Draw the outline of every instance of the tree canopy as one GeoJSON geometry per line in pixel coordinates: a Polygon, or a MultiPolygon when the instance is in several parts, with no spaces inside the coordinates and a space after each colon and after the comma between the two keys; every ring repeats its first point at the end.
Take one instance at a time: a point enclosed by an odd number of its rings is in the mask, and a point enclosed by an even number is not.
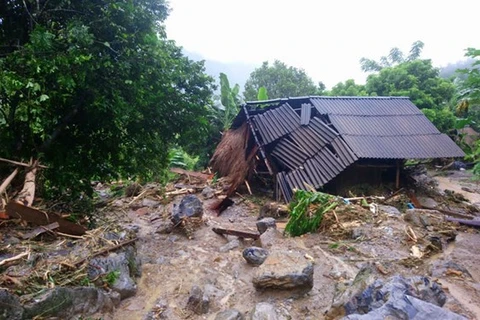
{"type": "Polygon", "coordinates": [[[366,57],[360,59],[361,69],[366,72],[377,72],[387,67],[391,67],[401,63],[413,61],[419,59],[424,46],[424,43],[421,41],[417,41],[412,44],[410,51],[408,55],[406,55],[397,47],[392,48],[387,56],[382,56],[378,62],[372,59],[364,58],[366,57]]]}
{"type": "Polygon", "coordinates": [[[251,74],[245,85],[244,97],[246,101],[252,101],[257,100],[259,90],[262,86],[266,89],[269,99],[282,98],[292,96],[302,96],[318,94],[318,91],[326,88],[321,82],[318,87],[311,78],[306,74],[304,70],[289,66],[282,62],[277,60],[273,64],[269,66],[269,62],[264,62],[261,67],[254,70],[251,74]]]}
{"type": "Polygon", "coordinates": [[[93,0],[76,1],[48,0],[27,1],[9,0],[0,4],[0,127],[1,153],[6,157],[18,159],[38,158],[50,167],[45,173],[58,188],[82,184],[87,186],[92,178],[105,179],[125,175],[150,176],[164,167],[169,144],[195,141],[207,131],[213,80],[205,74],[203,64],[192,61],[182,55],[180,48],[167,39],[162,23],[169,12],[164,0],[101,1],[93,0]]]}
{"type": "Polygon", "coordinates": [[[335,96],[364,96],[368,95],[365,88],[365,85],[356,84],[354,80],[353,79],[349,79],[344,82],[340,82],[333,87],[328,93],[328,95],[335,96]]]}

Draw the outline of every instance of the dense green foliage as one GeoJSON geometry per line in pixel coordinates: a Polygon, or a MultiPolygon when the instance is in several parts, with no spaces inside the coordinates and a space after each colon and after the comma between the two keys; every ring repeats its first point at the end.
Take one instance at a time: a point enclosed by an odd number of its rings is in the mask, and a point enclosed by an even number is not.
{"type": "Polygon", "coordinates": [[[374,71],[375,72],[381,71],[383,68],[390,67],[394,66],[400,63],[408,62],[413,61],[419,59],[424,46],[424,43],[421,41],[417,41],[413,43],[409,53],[407,56],[397,47],[392,48],[387,56],[382,56],[379,61],[371,60],[373,59],[364,58],[360,59],[361,67],[363,71],[368,72],[374,71]]]}
{"type": "Polygon", "coordinates": [[[9,0],[0,4],[0,127],[1,155],[14,159],[38,158],[50,167],[45,173],[52,185],[58,188],[88,185],[92,178],[103,179],[134,175],[150,178],[167,165],[168,150],[171,143],[190,144],[192,151],[196,140],[209,133],[210,100],[212,89],[212,79],[204,74],[203,64],[194,62],[183,56],[179,47],[167,39],[162,24],[169,12],[164,0],[96,1],[39,0],[35,1],[9,0]]]}
{"type": "Polygon", "coordinates": [[[335,96],[364,96],[368,95],[365,88],[365,85],[360,85],[355,83],[354,79],[350,79],[343,82],[341,82],[334,86],[328,93],[328,95],[335,96]]]}
{"type": "Polygon", "coordinates": [[[317,231],[323,218],[324,214],[333,209],[338,205],[337,199],[331,195],[319,192],[315,192],[300,190],[296,190],[293,199],[289,204],[290,218],[285,229],[286,233],[292,236],[299,236],[306,233],[317,231]]]}
{"type": "Polygon", "coordinates": [[[232,122],[240,110],[240,106],[242,102],[240,96],[240,87],[237,83],[231,88],[227,75],[223,73],[220,73],[220,99],[222,108],[220,108],[220,112],[222,120],[224,130],[229,129],[232,122]]]}
{"type": "Polygon", "coordinates": [[[268,62],[264,62],[261,67],[254,70],[251,74],[245,85],[244,97],[246,101],[256,101],[260,87],[265,87],[266,90],[270,99],[300,96],[305,96],[318,94],[318,91],[325,88],[323,84],[316,85],[310,77],[306,74],[304,70],[289,66],[277,60],[270,66],[268,62]]]}

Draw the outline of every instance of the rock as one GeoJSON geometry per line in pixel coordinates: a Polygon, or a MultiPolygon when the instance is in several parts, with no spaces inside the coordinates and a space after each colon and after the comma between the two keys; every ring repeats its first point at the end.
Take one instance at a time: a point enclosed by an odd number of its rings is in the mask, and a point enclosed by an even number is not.
{"type": "Polygon", "coordinates": [[[259,242],[261,247],[266,248],[270,248],[276,245],[280,241],[284,238],[281,232],[276,229],[272,228],[268,228],[263,234],[261,234],[259,242]]]}
{"type": "Polygon", "coordinates": [[[227,252],[234,249],[239,247],[240,245],[240,241],[237,239],[239,238],[236,238],[230,241],[219,249],[220,252],[227,252]]]}
{"type": "Polygon", "coordinates": [[[287,289],[301,289],[309,291],[313,286],[313,274],[314,270],[311,261],[305,258],[304,255],[299,252],[283,251],[275,251],[270,253],[265,261],[256,271],[253,278],[253,284],[256,289],[268,289],[266,288],[286,290],[287,289]]]}
{"type": "Polygon", "coordinates": [[[468,187],[461,187],[461,190],[471,193],[475,193],[475,190],[472,189],[468,187]]]}
{"type": "Polygon", "coordinates": [[[147,198],[144,198],[142,201],[142,205],[143,207],[156,208],[160,205],[160,202],[158,201],[147,198]]]}
{"type": "Polygon", "coordinates": [[[91,260],[88,267],[88,275],[91,280],[100,277],[104,277],[113,272],[117,272],[118,275],[111,286],[112,290],[119,293],[122,300],[136,294],[137,287],[130,275],[139,271],[137,264],[135,255],[133,254],[132,250],[126,250],[125,252],[117,253],[111,253],[106,257],[96,257],[91,260]],[[132,266],[135,270],[131,270],[132,266]]]}
{"type": "Polygon", "coordinates": [[[404,216],[404,220],[417,227],[421,227],[425,228],[429,226],[437,225],[441,220],[442,216],[440,212],[436,210],[418,209],[407,209],[404,216]],[[435,215],[440,219],[436,219],[429,215],[435,215]]]}
{"type": "Polygon", "coordinates": [[[206,296],[201,288],[195,285],[191,289],[187,304],[187,308],[197,314],[204,314],[208,313],[209,309],[210,302],[208,296],[206,296]]]}
{"type": "Polygon", "coordinates": [[[256,222],[257,229],[261,235],[262,234],[267,230],[267,229],[272,228],[276,229],[276,221],[274,218],[268,217],[260,220],[256,222]]]}
{"type": "Polygon", "coordinates": [[[262,219],[266,217],[271,217],[276,218],[285,217],[289,214],[288,206],[275,202],[270,202],[265,204],[264,204],[260,210],[259,216],[258,219],[262,219]]]}
{"type": "MultiPolygon", "coordinates": [[[[356,314],[364,314],[368,313],[371,317],[361,319],[386,319],[382,316],[377,317],[377,313],[370,314],[371,311],[377,310],[378,314],[383,314],[401,319],[412,319],[416,312],[420,314],[436,307],[442,307],[446,301],[446,295],[438,284],[425,277],[417,276],[409,278],[405,278],[399,275],[392,277],[385,282],[377,278],[373,270],[373,265],[369,264],[360,271],[357,275],[351,286],[344,288],[339,288],[334,298],[331,309],[327,312],[327,319],[337,319],[338,317],[356,314]],[[416,298],[422,300],[422,305],[416,304],[422,309],[416,310],[410,306],[415,302],[408,302],[410,297],[416,298]]],[[[355,316],[347,319],[357,319],[355,316]]]]}
{"type": "Polygon", "coordinates": [[[268,255],[268,250],[258,247],[250,247],[243,250],[242,255],[246,261],[250,264],[258,266],[259,265],[263,264],[268,255]]]}
{"type": "Polygon", "coordinates": [[[5,289],[0,289],[0,320],[19,320],[23,319],[24,310],[20,302],[19,298],[15,295],[10,293],[5,289]]]}
{"type": "Polygon", "coordinates": [[[198,197],[194,195],[186,195],[181,201],[179,205],[174,205],[172,217],[171,219],[174,224],[175,225],[179,224],[183,218],[198,217],[202,217],[204,209],[202,203],[198,197]]]}
{"type": "Polygon", "coordinates": [[[421,205],[422,207],[435,208],[439,205],[438,204],[434,199],[427,197],[417,197],[417,199],[421,205]]]}
{"type": "Polygon", "coordinates": [[[361,315],[355,314],[344,317],[342,320],[367,320],[400,319],[425,320],[437,319],[446,320],[466,320],[468,319],[450,311],[408,295],[399,295],[395,296],[391,296],[383,306],[361,315]]]}
{"type": "Polygon", "coordinates": [[[235,309],[230,309],[218,313],[215,318],[215,320],[243,320],[244,318],[243,314],[239,311],[235,309]]]}
{"type": "Polygon", "coordinates": [[[351,230],[351,238],[355,240],[365,235],[365,231],[360,227],[358,227],[351,230]]]}
{"type": "Polygon", "coordinates": [[[120,301],[117,293],[109,294],[103,290],[92,287],[77,287],[73,288],[63,287],[57,287],[48,290],[39,297],[35,298],[34,302],[25,304],[24,309],[23,319],[31,319],[42,315],[43,318],[56,317],[62,319],[71,319],[76,315],[88,316],[97,312],[111,312],[120,301]]]}
{"type": "Polygon", "coordinates": [[[396,216],[401,215],[401,213],[396,207],[384,205],[378,205],[378,209],[382,212],[386,213],[388,215],[392,216],[396,216]]]}
{"type": "Polygon", "coordinates": [[[431,270],[431,276],[436,278],[448,275],[449,273],[465,277],[472,279],[472,275],[471,274],[466,268],[459,264],[452,261],[448,261],[446,262],[437,260],[433,262],[431,270]]]}
{"type": "Polygon", "coordinates": [[[161,221],[155,232],[161,234],[169,234],[173,231],[174,225],[169,221],[161,221]]]}
{"type": "Polygon", "coordinates": [[[142,187],[140,184],[136,183],[131,183],[133,184],[128,185],[125,190],[125,196],[128,197],[134,197],[140,194],[142,187]]]}
{"type": "Polygon", "coordinates": [[[201,194],[204,199],[209,199],[213,198],[215,194],[215,190],[208,186],[202,190],[201,194]]]}
{"type": "Polygon", "coordinates": [[[261,302],[261,303],[256,304],[251,313],[251,315],[250,319],[253,320],[277,320],[278,318],[277,313],[274,306],[270,304],[265,302],[261,302]]]}

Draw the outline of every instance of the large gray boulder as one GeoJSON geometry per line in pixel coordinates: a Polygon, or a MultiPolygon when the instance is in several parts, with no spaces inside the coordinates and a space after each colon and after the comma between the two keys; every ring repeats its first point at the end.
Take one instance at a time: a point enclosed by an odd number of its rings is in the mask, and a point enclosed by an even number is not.
{"type": "Polygon", "coordinates": [[[265,261],[256,271],[253,278],[253,284],[256,289],[278,289],[283,290],[296,289],[311,290],[313,286],[313,274],[314,270],[311,261],[305,258],[304,255],[299,252],[293,251],[272,251],[265,261]]]}
{"type": "MultiPolygon", "coordinates": [[[[34,301],[24,305],[24,310],[23,319],[32,319],[40,315],[45,318],[54,317],[61,319],[73,319],[77,315],[87,316],[99,312],[111,312],[120,301],[118,293],[108,293],[103,290],[92,287],[77,287],[73,288],[57,287],[56,288],[47,290],[42,296],[36,297],[34,301]]],[[[16,319],[14,318],[6,318],[9,319],[16,319]]]]}
{"type": "Polygon", "coordinates": [[[137,290],[137,286],[131,275],[138,271],[139,268],[137,264],[133,249],[127,249],[126,251],[118,253],[111,253],[106,257],[96,257],[91,260],[88,267],[88,275],[91,280],[95,279],[105,277],[110,273],[116,273],[115,280],[110,286],[112,290],[119,293],[122,300],[136,294],[137,290]]]}
{"type": "Polygon", "coordinates": [[[434,319],[462,319],[462,317],[441,308],[446,303],[446,295],[439,285],[426,277],[417,276],[409,278],[405,278],[399,275],[392,277],[386,281],[381,280],[377,276],[373,266],[369,264],[362,268],[355,278],[352,284],[346,287],[339,285],[331,307],[326,316],[327,319],[338,319],[342,317],[345,319],[388,319],[389,317],[395,319],[415,319],[420,320],[433,318],[428,318],[429,314],[434,314],[439,316],[434,319]]]}
{"type": "Polygon", "coordinates": [[[174,205],[171,219],[174,224],[177,225],[185,218],[197,217],[202,218],[204,210],[202,201],[197,196],[193,195],[186,195],[181,201],[179,205],[174,205]]]}
{"type": "Polygon", "coordinates": [[[24,310],[21,304],[19,299],[16,295],[11,293],[5,289],[0,289],[0,320],[21,320],[23,317],[24,310]]]}

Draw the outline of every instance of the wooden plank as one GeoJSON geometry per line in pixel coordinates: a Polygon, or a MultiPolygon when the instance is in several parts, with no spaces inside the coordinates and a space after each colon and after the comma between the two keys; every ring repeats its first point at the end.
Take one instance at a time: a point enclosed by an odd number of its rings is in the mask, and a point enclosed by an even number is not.
{"type": "Polygon", "coordinates": [[[44,212],[34,208],[26,206],[20,203],[14,201],[10,201],[6,207],[6,211],[9,216],[13,218],[19,219],[19,218],[32,223],[36,225],[46,225],[54,222],[58,222],[59,226],[59,231],[67,234],[78,235],[84,235],[87,229],[82,226],[66,220],[54,214],[44,212]]]}
{"type": "Polygon", "coordinates": [[[56,222],[43,226],[41,226],[22,236],[22,239],[31,239],[36,237],[41,234],[46,232],[50,232],[55,229],[59,228],[59,223],[57,222],[56,222]]]}
{"type": "Polygon", "coordinates": [[[448,217],[446,217],[445,220],[452,222],[456,222],[460,224],[470,226],[479,228],[480,226],[480,220],[474,220],[460,219],[448,217]]]}
{"type": "Polygon", "coordinates": [[[36,170],[37,172],[36,164],[38,164],[38,160],[36,160],[33,164],[33,168],[27,172],[25,176],[23,189],[20,192],[14,200],[19,201],[23,203],[28,206],[31,206],[33,203],[35,194],[35,190],[36,170]]]}

